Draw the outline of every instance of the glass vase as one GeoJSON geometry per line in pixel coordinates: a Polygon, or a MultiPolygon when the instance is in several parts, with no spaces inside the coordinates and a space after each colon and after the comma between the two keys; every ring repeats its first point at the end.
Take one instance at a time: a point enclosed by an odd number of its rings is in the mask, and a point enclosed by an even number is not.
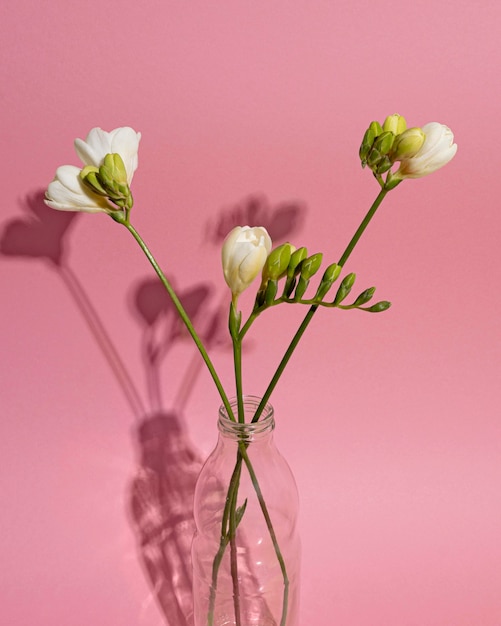
{"type": "MultiPolygon", "coordinates": [[[[245,424],[230,420],[224,407],[219,410],[217,445],[202,468],[195,490],[194,506],[195,532],[192,550],[194,603],[194,626],[298,626],[299,616],[300,543],[297,526],[298,508],[298,495],[294,478],[287,463],[275,446],[273,435],[275,424],[273,407],[267,404],[258,422],[250,423],[261,400],[248,395],[244,399],[245,424]]],[[[232,401],[232,408],[237,416],[237,401],[232,401]]]]}

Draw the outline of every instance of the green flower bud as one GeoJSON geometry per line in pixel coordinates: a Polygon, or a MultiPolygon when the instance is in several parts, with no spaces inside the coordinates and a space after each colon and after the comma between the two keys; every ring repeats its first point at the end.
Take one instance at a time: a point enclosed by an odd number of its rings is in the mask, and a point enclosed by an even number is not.
{"type": "Polygon", "coordinates": [[[285,243],[271,251],[267,259],[263,268],[262,279],[263,285],[268,279],[277,280],[285,275],[287,271],[290,262],[291,256],[295,249],[290,243],[285,243]]]}
{"type": "Polygon", "coordinates": [[[103,164],[99,169],[99,179],[104,188],[108,191],[108,198],[115,204],[123,208],[131,208],[133,202],[127,180],[127,173],[121,156],[116,153],[105,155],[103,164]]]}
{"type": "Polygon", "coordinates": [[[375,287],[371,287],[360,294],[357,298],[353,304],[354,308],[362,305],[368,302],[372,299],[373,296],[375,291],[375,287]]]}
{"type": "Polygon", "coordinates": [[[277,280],[270,279],[267,284],[264,294],[264,303],[268,306],[272,304],[275,299],[277,292],[278,288],[278,284],[277,280]]]}
{"type": "Polygon", "coordinates": [[[367,164],[367,158],[371,150],[375,140],[383,131],[379,122],[371,122],[370,127],[366,130],[359,149],[358,154],[362,163],[362,167],[365,167],[367,164]]]}
{"type": "Polygon", "coordinates": [[[380,135],[379,135],[374,143],[374,149],[382,155],[388,155],[392,147],[395,139],[395,135],[390,131],[385,131],[380,135]]]}
{"type": "Polygon", "coordinates": [[[313,255],[302,261],[301,265],[300,272],[302,278],[308,280],[319,270],[321,265],[323,256],[322,253],[317,253],[313,255]]]}
{"type": "Polygon", "coordinates": [[[88,166],[82,169],[80,176],[81,180],[94,192],[109,199],[111,202],[120,207],[130,209],[133,204],[133,200],[127,180],[127,173],[122,159],[119,154],[105,154],[103,165],[98,168],[93,166],[88,166]]]}
{"type": "Polygon", "coordinates": [[[349,294],[354,284],[356,279],[356,275],[354,273],[350,273],[343,279],[334,299],[334,304],[340,304],[349,294]]]}
{"type": "Polygon", "coordinates": [[[334,263],[329,265],[325,271],[315,297],[316,300],[322,300],[328,292],[339,275],[343,267],[334,263]]]}
{"type": "Polygon", "coordinates": [[[394,161],[388,156],[386,155],[378,162],[377,166],[373,169],[375,173],[381,175],[390,170],[393,165],[394,161]]]}
{"type": "Polygon", "coordinates": [[[387,191],[394,189],[397,185],[401,183],[403,179],[401,178],[397,175],[395,175],[391,172],[389,172],[384,185],[384,189],[387,191]]]}
{"type": "Polygon", "coordinates": [[[359,156],[361,160],[363,168],[367,163],[367,159],[368,155],[372,148],[375,140],[383,131],[381,125],[377,121],[373,121],[368,128],[365,133],[359,151],[359,156]]]}
{"type": "Polygon", "coordinates": [[[307,258],[308,253],[306,247],[301,247],[294,251],[291,255],[289,263],[287,270],[287,277],[290,278],[294,277],[299,272],[300,268],[300,264],[303,260],[307,258]]]}
{"type": "Polygon", "coordinates": [[[111,182],[115,184],[126,185],[128,184],[127,177],[127,172],[123,161],[119,153],[113,153],[105,155],[102,168],[99,168],[104,179],[104,171],[106,171],[106,175],[111,182]]]}
{"type": "Polygon", "coordinates": [[[399,135],[405,131],[407,127],[405,118],[398,114],[393,114],[386,118],[383,124],[383,131],[390,131],[395,135],[399,135]]]}
{"type": "Polygon", "coordinates": [[[377,303],[368,308],[362,310],[364,310],[369,312],[373,312],[375,313],[384,311],[390,308],[391,306],[391,302],[385,301],[381,301],[377,303]]]}
{"type": "Polygon", "coordinates": [[[393,152],[392,154],[394,161],[401,161],[401,160],[414,157],[419,151],[423,145],[425,140],[425,135],[421,128],[415,127],[408,129],[398,136],[395,141],[393,147],[393,152]]]}
{"type": "Polygon", "coordinates": [[[391,131],[386,131],[376,138],[372,149],[367,159],[367,163],[371,169],[375,170],[385,156],[389,154],[392,148],[395,136],[391,131]]]}
{"type": "Polygon", "coordinates": [[[371,149],[376,136],[372,130],[368,129],[365,133],[361,144],[359,150],[359,157],[361,161],[363,167],[365,167],[367,162],[367,157],[371,149]]]}
{"type": "Polygon", "coordinates": [[[309,279],[306,278],[301,275],[299,278],[295,291],[294,296],[294,300],[298,301],[302,298],[309,284],[309,279]]]}
{"type": "Polygon", "coordinates": [[[81,170],[79,175],[82,182],[94,192],[102,196],[107,197],[109,192],[105,189],[102,185],[99,179],[99,168],[92,166],[87,166],[81,170]]]}
{"type": "Polygon", "coordinates": [[[380,135],[383,131],[383,129],[381,125],[378,121],[372,121],[369,127],[375,134],[376,137],[380,135]]]}

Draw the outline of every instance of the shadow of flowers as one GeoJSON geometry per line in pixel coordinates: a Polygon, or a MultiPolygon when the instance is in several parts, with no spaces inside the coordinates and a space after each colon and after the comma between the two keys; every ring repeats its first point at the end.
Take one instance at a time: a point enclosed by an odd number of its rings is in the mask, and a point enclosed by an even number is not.
{"type": "MultiPolygon", "coordinates": [[[[75,273],[68,264],[68,238],[72,226],[79,217],[77,213],[53,211],[43,203],[44,191],[38,190],[26,196],[21,203],[22,215],[6,222],[0,235],[0,255],[12,258],[29,258],[47,263],[59,275],[107,362],[129,405],[135,419],[134,436],[138,465],[130,484],[128,498],[131,521],[137,541],[139,556],[153,596],[168,626],[193,626],[191,544],[194,528],[192,503],[196,481],[203,462],[186,431],[185,412],[197,378],[203,367],[202,359],[192,345],[193,356],[175,393],[170,390],[171,396],[167,405],[162,394],[162,365],[173,346],[188,337],[163,287],[155,277],[142,280],[134,287],[130,304],[131,312],[141,328],[141,356],[145,371],[146,394],[140,393],[110,337],[97,311],[75,273]]],[[[210,244],[219,247],[227,233],[236,225],[259,224],[267,228],[275,243],[285,239],[300,228],[305,207],[299,202],[282,203],[273,208],[264,196],[252,195],[233,206],[225,208],[206,227],[210,244]]],[[[227,297],[218,304],[213,303],[213,288],[205,282],[178,291],[180,299],[208,349],[228,346],[226,323],[227,297]]]]}

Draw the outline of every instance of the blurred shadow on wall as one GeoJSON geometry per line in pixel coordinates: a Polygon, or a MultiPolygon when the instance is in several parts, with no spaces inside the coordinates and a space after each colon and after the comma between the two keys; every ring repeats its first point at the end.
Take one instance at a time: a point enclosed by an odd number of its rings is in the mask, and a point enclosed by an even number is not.
{"type": "Polygon", "coordinates": [[[259,194],[252,194],[237,203],[223,209],[217,217],[208,221],[206,228],[209,235],[209,240],[218,247],[232,228],[239,225],[264,226],[267,230],[274,244],[286,242],[290,236],[301,230],[306,210],[306,205],[299,201],[288,201],[272,206],[265,195],[259,194]]]}
{"type": "Polygon", "coordinates": [[[136,388],[92,303],[77,276],[71,269],[67,261],[69,244],[68,239],[72,226],[80,217],[79,213],[59,211],[48,208],[44,203],[44,190],[37,190],[27,195],[19,204],[25,217],[11,219],[5,223],[0,238],[0,254],[6,257],[31,259],[44,262],[59,275],[73,298],[89,329],[110,367],[136,418],[144,414],[144,408],[136,388]]]}
{"type": "MultiPolygon", "coordinates": [[[[138,467],[129,488],[129,507],[142,565],[152,593],[168,626],[193,626],[192,609],[191,542],[194,530],[192,504],[196,480],[202,464],[202,459],[188,436],[185,417],[186,409],[197,378],[204,365],[196,348],[187,367],[176,393],[172,392],[168,408],[162,395],[161,366],[176,343],[189,339],[164,288],[155,277],[145,278],[134,287],[130,307],[141,329],[141,356],[145,371],[147,393],[144,401],[84,288],[68,264],[68,235],[79,214],[71,212],[61,212],[50,209],[43,203],[44,191],[40,190],[30,194],[21,202],[22,218],[14,218],[5,223],[0,239],[0,255],[14,258],[29,258],[47,263],[61,277],[108,364],[128,403],[135,420],[134,437],[137,445],[138,467]]],[[[224,209],[206,227],[209,243],[219,248],[227,233],[236,225],[258,224],[266,227],[275,243],[283,241],[300,228],[306,208],[299,202],[288,202],[272,207],[263,195],[252,195],[240,202],[224,209]]],[[[212,305],[212,289],[208,283],[200,283],[184,290],[178,289],[180,299],[208,349],[228,346],[226,327],[227,292],[219,304],[212,305]]]]}

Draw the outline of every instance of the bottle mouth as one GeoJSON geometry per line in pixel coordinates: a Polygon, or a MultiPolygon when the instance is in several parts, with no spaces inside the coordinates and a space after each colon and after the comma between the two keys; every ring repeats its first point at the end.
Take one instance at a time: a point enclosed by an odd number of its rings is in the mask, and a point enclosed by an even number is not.
{"type": "MultiPolygon", "coordinates": [[[[273,406],[267,402],[259,418],[256,422],[251,422],[261,402],[261,398],[256,396],[247,395],[243,397],[244,414],[245,422],[234,421],[230,418],[224,404],[219,409],[218,429],[224,435],[237,438],[242,441],[250,441],[263,434],[271,432],[275,426],[273,406]]],[[[231,398],[229,403],[236,418],[238,411],[238,403],[236,398],[231,398]]]]}

